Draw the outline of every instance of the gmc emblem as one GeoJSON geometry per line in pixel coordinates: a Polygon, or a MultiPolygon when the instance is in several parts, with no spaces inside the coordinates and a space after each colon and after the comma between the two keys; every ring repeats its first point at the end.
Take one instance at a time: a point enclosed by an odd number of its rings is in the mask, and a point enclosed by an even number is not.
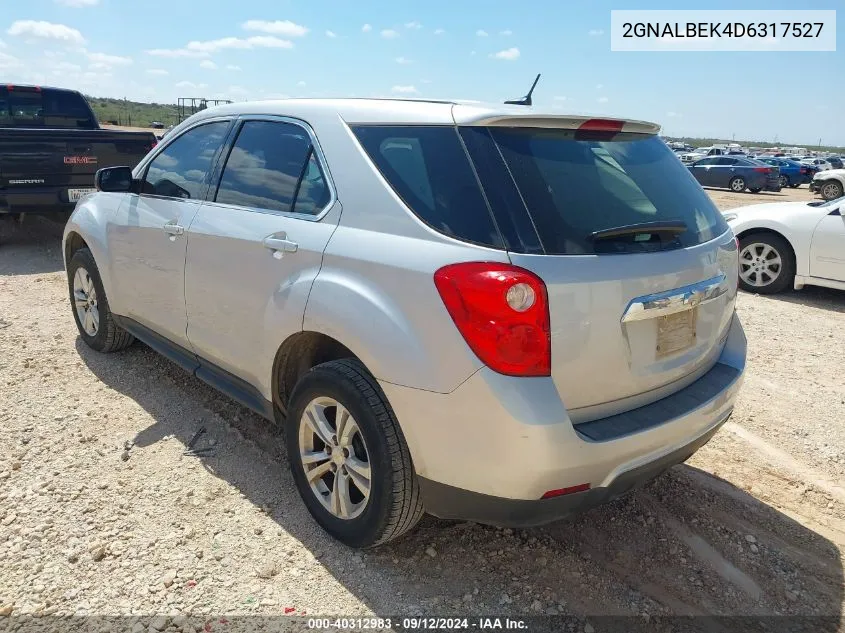
{"type": "Polygon", "coordinates": [[[64,163],[70,165],[86,165],[97,164],[98,160],[96,156],[64,156],[64,163]]]}

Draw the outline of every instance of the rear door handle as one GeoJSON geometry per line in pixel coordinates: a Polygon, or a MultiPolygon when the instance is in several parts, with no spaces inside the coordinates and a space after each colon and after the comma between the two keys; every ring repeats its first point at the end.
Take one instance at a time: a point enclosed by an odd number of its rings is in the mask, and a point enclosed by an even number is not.
{"type": "Polygon", "coordinates": [[[169,234],[172,240],[176,236],[180,236],[184,234],[184,227],[180,226],[173,221],[166,224],[162,227],[165,233],[169,234]]]}
{"type": "Polygon", "coordinates": [[[264,247],[273,251],[273,256],[278,259],[282,258],[284,253],[295,253],[298,249],[298,244],[287,239],[285,233],[272,235],[263,240],[264,247]]]}

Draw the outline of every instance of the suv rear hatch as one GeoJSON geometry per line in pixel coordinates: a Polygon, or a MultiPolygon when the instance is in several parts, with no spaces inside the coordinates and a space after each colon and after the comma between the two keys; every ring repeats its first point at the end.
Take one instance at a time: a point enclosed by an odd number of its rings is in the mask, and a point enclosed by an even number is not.
{"type": "MultiPolygon", "coordinates": [[[[737,273],[737,250],[733,235],[709,197],[648,124],[603,119],[563,118],[536,120],[507,117],[483,121],[483,125],[461,131],[474,162],[483,163],[480,153],[496,153],[512,179],[538,237],[539,248],[511,242],[509,252],[512,263],[538,274],[547,285],[550,315],[551,347],[551,374],[575,423],[609,415],[650,403],[688,385],[712,367],[721,351],[734,310],[737,273]]],[[[478,169],[485,189],[493,187],[494,172],[484,168],[478,169]]]]}

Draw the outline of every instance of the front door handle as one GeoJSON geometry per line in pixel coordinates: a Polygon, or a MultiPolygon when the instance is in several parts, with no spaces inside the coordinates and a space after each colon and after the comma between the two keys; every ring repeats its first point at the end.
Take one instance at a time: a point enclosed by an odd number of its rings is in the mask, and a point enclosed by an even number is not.
{"type": "Polygon", "coordinates": [[[263,242],[265,247],[273,251],[273,256],[278,259],[282,258],[284,253],[292,253],[296,252],[298,248],[298,244],[287,239],[285,234],[276,234],[276,235],[265,238],[263,242]]]}
{"type": "Polygon", "coordinates": [[[162,227],[165,233],[169,234],[171,240],[174,240],[176,236],[180,236],[184,234],[184,227],[175,223],[175,221],[171,221],[166,224],[162,227]]]}

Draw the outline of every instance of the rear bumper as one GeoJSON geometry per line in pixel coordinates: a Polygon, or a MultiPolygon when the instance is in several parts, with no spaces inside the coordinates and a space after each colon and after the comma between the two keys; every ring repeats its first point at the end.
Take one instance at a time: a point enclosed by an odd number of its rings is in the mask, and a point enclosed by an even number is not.
{"type": "MultiPolygon", "coordinates": [[[[69,201],[67,196],[68,186],[31,189],[23,191],[0,191],[0,214],[17,213],[32,213],[69,212],[75,208],[76,202],[69,201]]],[[[89,188],[81,186],[77,188],[89,188]]]]}
{"type": "Polygon", "coordinates": [[[529,500],[518,500],[496,497],[472,492],[425,479],[420,477],[421,494],[427,511],[440,518],[466,520],[503,527],[522,528],[543,525],[581,512],[610,501],[645,484],[675,465],[684,462],[713,437],[730,416],[730,413],[693,441],[657,459],[620,474],[609,485],[549,499],[529,500]]]}
{"type": "Polygon", "coordinates": [[[747,344],[738,318],[734,318],[717,365],[698,380],[670,396],[624,414],[574,425],[551,378],[510,378],[483,368],[450,394],[439,394],[381,383],[403,429],[421,484],[424,505],[430,513],[444,518],[467,519],[501,525],[531,525],[551,521],[576,511],[603,502],[653,477],[670,466],[684,460],[707,441],[729,417],[742,382],[747,344]],[[590,491],[541,500],[545,492],[589,483],[590,491]]]}
{"type": "Polygon", "coordinates": [[[782,188],[778,179],[773,181],[767,181],[764,190],[766,191],[779,192],[782,188]]]}

